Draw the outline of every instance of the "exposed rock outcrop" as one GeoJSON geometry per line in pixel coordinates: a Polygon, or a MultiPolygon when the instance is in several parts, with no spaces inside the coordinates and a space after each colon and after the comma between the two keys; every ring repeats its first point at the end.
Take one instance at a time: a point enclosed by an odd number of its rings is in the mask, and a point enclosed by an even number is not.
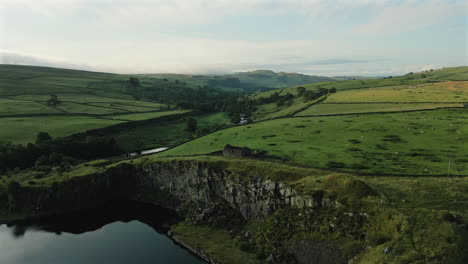
{"type": "Polygon", "coordinates": [[[232,172],[227,170],[213,168],[203,163],[194,161],[176,161],[172,162],[164,163],[157,162],[145,167],[143,172],[139,176],[139,182],[142,186],[155,188],[159,190],[163,190],[183,201],[190,201],[197,200],[208,204],[216,198],[221,198],[228,202],[231,206],[239,211],[245,219],[252,219],[266,217],[279,208],[289,206],[317,208],[334,205],[336,204],[328,199],[323,199],[323,193],[317,192],[312,195],[302,195],[292,187],[284,183],[271,181],[260,175],[253,176],[248,181],[242,180],[232,172]]]}
{"type": "MultiPolygon", "coordinates": [[[[318,191],[310,195],[303,195],[286,183],[269,180],[266,175],[255,175],[246,180],[245,175],[238,175],[227,169],[213,167],[204,162],[188,160],[180,161],[173,160],[161,162],[157,161],[146,165],[141,168],[125,163],[111,168],[104,172],[71,178],[70,180],[57,182],[49,186],[23,186],[15,192],[8,195],[10,210],[28,212],[36,215],[68,211],[97,206],[111,200],[133,198],[141,189],[147,189],[166,194],[181,201],[199,201],[208,204],[220,198],[227,202],[247,220],[266,217],[279,208],[287,206],[317,208],[335,206],[340,206],[337,202],[323,198],[323,193],[318,191]]],[[[161,201],[162,204],[174,204],[174,201],[161,201]]]]}

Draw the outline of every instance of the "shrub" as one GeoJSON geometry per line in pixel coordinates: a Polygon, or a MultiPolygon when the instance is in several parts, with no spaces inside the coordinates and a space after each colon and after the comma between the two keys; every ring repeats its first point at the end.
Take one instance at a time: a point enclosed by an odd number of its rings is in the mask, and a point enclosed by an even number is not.
{"type": "Polygon", "coordinates": [[[344,168],[345,166],[345,164],[340,162],[339,162],[332,161],[328,162],[326,166],[330,168],[344,168]]]}
{"type": "Polygon", "coordinates": [[[18,192],[21,187],[21,185],[16,181],[10,181],[7,187],[9,195],[10,194],[14,194],[18,192]]]}

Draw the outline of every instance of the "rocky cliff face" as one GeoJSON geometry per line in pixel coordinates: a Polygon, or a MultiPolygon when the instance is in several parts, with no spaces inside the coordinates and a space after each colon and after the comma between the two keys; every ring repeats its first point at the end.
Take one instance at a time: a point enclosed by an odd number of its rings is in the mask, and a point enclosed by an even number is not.
{"type": "Polygon", "coordinates": [[[323,197],[323,192],[317,192],[311,195],[302,195],[290,186],[284,183],[276,182],[266,179],[266,175],[258,175],[251,177],[248,181],[242,180],[232,172],[222,169],[217,169],[203,163],[194,161],[174,161],[165,163],[155,162],[145,167],[138,177],[140,185],[157,189],[161,191],[168,192],[175,197],[183,201],[200,201],[205,203],[209,203],[217,198],[221,198],[228,202],[231,206],[240,212],[245,219],[252,219],[266,217],[279,208],[288,206],[318,208],[338,205],[336,203],[323,197]]]}
{"type": "Polygon", "coordinates": [[[55,182],[53,184],[45,186],[21,186],[13,191],[9,190],[7,203],[10,211],[24,217],[32,217],[50,214],[67,212],[87,208],[92,208],[113,200],[119,200],[126,199],[136,191],[137,191],[136,178],[131,175],[136,175],[136,170],[134,166],[127,164],[122,165],[112,168],[102,173],[98,173],[75,177],[65,181],[55,182]]]}
{"type": "Polygon", "coordinates": [[[287,206],[317,208],[335,206],[340,206],[336,202],[323,198],[323,192],[317,192],[311,195],[303,195],[287,184],[266,179],[268,175],[256,175],[248,179],[223,168],[216,168],[199,161],[186,160],[184,161],[154,162],[138,168],[130,164],[121,164],[104,172],[77,177],[42,187],[34,186],[22,187],[9,195],[10,210],[18,210],[25,211],[35,214],[44,214],[75,210],[99,205],[112,200],[127,199],[133,197],[142,189],[149,189],[155,192],[164,193],[181,201],[199,201],[208,204],[215,200],[220,198],[226,201],[246,219],[253,219],[267,217],[276,210],[287,206]]]}

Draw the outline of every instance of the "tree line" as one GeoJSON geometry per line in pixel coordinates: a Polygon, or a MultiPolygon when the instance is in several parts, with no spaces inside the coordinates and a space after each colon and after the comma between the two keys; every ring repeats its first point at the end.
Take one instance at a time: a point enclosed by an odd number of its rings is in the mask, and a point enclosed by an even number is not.
{"type": "Polygon", "coordinates": [[[267,97],[253,98],[250,96],[241,96],[237,98],[233,97],[227,98],[225,102],[225,111],[229,113],[232,123],[239,123],[240,114],[250,115],[257,110],[257,106],[265,104],[275,103],[277,107],[281,107],[288,106],[292,105],[294,99],[300,98],[302,97],[305,102],[315,100],[325,95],[332,93],[336,93],[336,88],[333,87],[329,89],[323,88],[319,88],[316,90],[308,90],[304,87],[296,87],[297,96],[289,93],[282,95],[278,92],[273,93],[267,97]]]}
{"type": "Polygon", "coordinates": [[[84,161],[96,159],[120,154],[122,151],[118,146],[116,141],[112,138],[101,136],[90,136],[74,135],[69,137],[53,139],[47,132],[39,132],[36,137],[35,143],[30,143],[26,145],[7,143],[0,143],[0,174],[10,170],[22,170],[38,166],[60,166],[67,167],[84,161]]]}

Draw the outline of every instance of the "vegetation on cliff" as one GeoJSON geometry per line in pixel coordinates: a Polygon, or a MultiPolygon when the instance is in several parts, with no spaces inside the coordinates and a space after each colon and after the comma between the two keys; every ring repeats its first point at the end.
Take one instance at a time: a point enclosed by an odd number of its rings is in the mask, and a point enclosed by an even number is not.
{"type": "MultiPolygon", "coordinates": [[[[15,201],[13,196],[25,188],[31,193],[44,189],[79,188],[94,178],[98,182],[101,177],[116,177],[122,180],[119,187],[131,191],[130,185],[124,183],[126,178],[131,182],[132,175],[138,175],[140,169],[146,171],[156,167],[169,168],[182,174],[197,171],[200,178],[224,175],[234,183],[250,185],[257,181],[283,183],[293,188],[298,195],[320,195],[321,201],[328,201],[320,207],[286,206],[274,211],[271,215],[258,219],[241,220],[234,204],[219,203],[214,200],[209,204],[197,202],[196,197],[191,201],[181,201],[176,207],[187,217],[186,222],[174,227],[174,231],[193,245],[224,259],[223,254],[233,253],[230,258],[234,262],[247,256],[254,264],[253,255],[260,261],[270,259],[278,262],[303,256],[308,246],[337,248],[337,258],[350,259],[362,263],[372,263],[383,261],[390,263],[464,263],[467,232],[465,220],[468,216],[467,192],[468,182],[465,178],[450,178],[420,177],[416,178],[355,176],[264,161],[211,156],[201,157],[170,158],[143,157],[135,160],[115,163],[103,160],[74,166],[68,173],[53,172],[44,178],[29,182],[35,175],[26,173],[20,177],[21,181],[13,189],[5,178],[0,183],[0,190],[8,195],[3,198],[3,219],[8,211],[8,201],[15,201]],[[187,202],[191,210],[182,210],[187,202]],[[127,171],[137,169],[133,174],[127,171]]],[[[132,197],[160,204],[163,196],[153,195],[135,195],[128,193],[132,197]]],[[[22,213],[35,215],[34,211],[22,213]]],[[[207,188],[206,185],[192,188],[207,188]]],[[[106,195],[106,188],[100,196],[106,195]]]]}

